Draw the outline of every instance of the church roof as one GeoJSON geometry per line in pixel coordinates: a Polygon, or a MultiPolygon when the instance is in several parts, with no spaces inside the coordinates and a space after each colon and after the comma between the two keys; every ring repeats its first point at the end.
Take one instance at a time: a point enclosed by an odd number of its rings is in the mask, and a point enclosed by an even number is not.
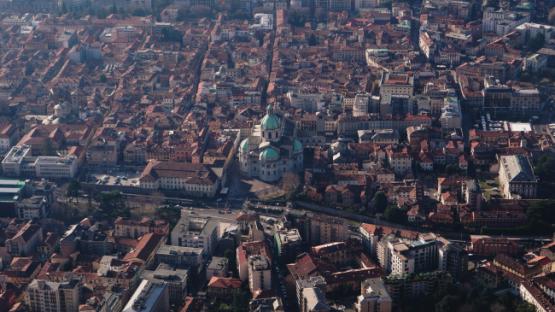
{"type": "Polygon", "coordinates": [[[275,161],[279,160],[280,156],[278,151],[275,148],[271,147],[267,147],[261,152],[259,157],[260,161],[275,161]]]}

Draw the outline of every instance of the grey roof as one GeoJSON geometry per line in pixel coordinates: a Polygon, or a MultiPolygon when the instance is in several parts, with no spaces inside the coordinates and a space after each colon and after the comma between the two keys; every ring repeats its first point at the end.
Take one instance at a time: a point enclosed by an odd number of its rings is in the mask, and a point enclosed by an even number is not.
{"type": "Polygon", "coordinates": [[[508,181],[513,182],[536,182],[537,180],[535,175],[531,164],[527,156],[521,155],[510,155],[506,156],[500,156],[500,166],[503,166],[508,181]]]}

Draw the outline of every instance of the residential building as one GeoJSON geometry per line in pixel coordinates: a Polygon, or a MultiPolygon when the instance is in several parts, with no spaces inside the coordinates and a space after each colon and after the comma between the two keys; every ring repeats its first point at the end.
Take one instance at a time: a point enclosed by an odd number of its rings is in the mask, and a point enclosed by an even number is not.
{"type": "Polygon", "coordinates": [[[274,236],[275,240],[277,253],[282,263],[288,263],[293,262],[295,258],[301,251],[303,246],[303,242],[300,234],[298,230],[294,228],[292,229],[283,229],[275,232],[274,236]]]}
{"type": "Polygon", "coordinates": [[[390,107],[392,96],[405,96],[409,98],[413,96],[414,88],[414,77],[408,74],[404,73],[389,72],[385,72],[382,77],[380,88],[380,114],[384,115],[392,113],[391,106],[390,107]]]}
{"type": "Polygon", "coordinates": [[[272,289],[272,272],[271,263],[267,256],[260,255],[253,255],[249,257],[248,269],[249,281],[249,287],[252,293],[261,290],[268,290],[272,289]]]}
{"type": "Polygon", "coordinates": [[[41,279],[34,279],[28,286],[26,292],[26,301],[29,307],[32,312],[74,312],[78,311],[80,295],[80,285],[77,280],[73,280],[66,282],[53,282],[41,279]]]}
{"type": "Polygon", "coordinates": [[[204,250],[204,255],[211,255],[215,248],[218,240],[219,223],[220,222],[209,217],[205,217],[198,215],[193,211],[189,211],[188,209],[182,209],[180,219],[174,228],[171,233],[171,245],[188,247],[201,248],[204,250]]]}
{"type": "Polygon", "coordinates": [[[177,306],[180,306],[184,298],[187,293],[187,288],[188,270],[174,268],[169,265],[165,264],[161,264],[154,270],[145,270],[142,274],[142,278],[151,282],[158,283],[164,283],[168,285],[169,300],[170,304],[173,304],[177,306]]]}
{"type": "Polygon", "coordinates": [[[381,278],[372,278],[366,280],[362,282],[361,289],[361,295],[357,296],[357,301],[355,304],[355,310],[358,312],[391,312],[393,303],[391,298],[388,293],[383,281],[381,278]]]}
{"type": "Polygon", "coordinates": [[[5,242],[7,252],[12,256],[24,256],[33,255],[38,244],[43,241],[42,229],[39,224],[32,223],[32,221],[30,221],[22,226],[13,237],[9,238],[5,242]]]}
{"type": "Polygon", "coordinates": [[[163,244],[157,251],[155,256],[157,264],[164,263],[172,266],[178,268],[185,268],[196,267],[202,264],[202,260],[204,252],[204,248],[188,247],[179,246],[163,244]]]}
{"type": "Polygon", "coordinates": [[[213,277],[226,277],[228,276],[229,268],[229,261],[227,258],[223,257],[212,257],[206,268],[206,279],[209,280],[213,277]]]}
{"type": "Polygon", "coordinates": [[[169,296],[168,285],[165,283],[153,282],[143,279],[123,309],[122,312],[160,312],[169,311],[169,296]]]}
{"type": "Polygon", "coordinates": [[[302,291],[302,295],[300,309],[301,312],[326,312],[331,311],[331,307],[327,304],[325,295],[323,291],[319,288],[303,288],[302,291]]]}

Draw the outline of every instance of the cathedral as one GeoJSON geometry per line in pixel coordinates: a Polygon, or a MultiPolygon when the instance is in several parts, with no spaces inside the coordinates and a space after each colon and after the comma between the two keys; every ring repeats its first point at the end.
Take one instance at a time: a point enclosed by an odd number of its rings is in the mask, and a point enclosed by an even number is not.
{"type": "Polygon", "coordinates": [[[285,172],[291,171],[298,172],[302,170],[303,166],[303,145],[296,137],[296,129],[294,121],[275,113],[272,106],[268,106],[267,113],[262,119],[259,125],[255,125],[251,131],[251,135],[242,141],[239,148],[239,159],[241,171],[245,176],[254,177],[266,182],[274,182],[279,180],[285,172]]]}

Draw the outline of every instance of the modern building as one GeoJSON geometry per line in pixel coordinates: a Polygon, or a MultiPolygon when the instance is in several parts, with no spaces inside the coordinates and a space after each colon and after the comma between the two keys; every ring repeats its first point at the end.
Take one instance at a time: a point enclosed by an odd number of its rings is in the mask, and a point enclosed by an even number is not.
{"type": "Polygon", "coordinates": [[[242,141],[239,148],[239,160],[241,172],[245,175],[251,177],[256,177],[265,182],[273,182],[278,181],[287,171],[300,172],[303,168],[303,145],[296,137],[296,128],[295,123],[288,119],[275,113],[273,106],[268,106],[267,113],[261,120],[260,125],[256,125],[252,130],[251,135],[242,141]]]}
{"type": "Polygon", "coordinates": [[[218,240],[219,221],[213,219],[209,217],[204,217],[186,209],[182,209],[181,214],[181,218],[171,232],[171,245],[198,248],[202,248],[204,251],[204,255],[211,255],[215,248],[218,240]]]}
{"type": "Polygon", "coordinates": [[[151,282],[158,283],[165,283],[168,285],[169,299],[170,304],[178,306],[183,302],[183,299],[187,293],[187,288],[188,270],[174,268],[169,265],[165,264],[161,264],[154,270],[145,270],[142,274],[142,278],[151,282]]]}
{"type": "Polygon", "coordinates": [[[186,268],[195,267],[201,264],[204,252],[204,248],[188,247],[179,246],[163,244],[157,251],[155,257],[157,264],[164,263],[170,265],[177,268],[186,268]]]}
{"type": "Polygon", "coordinates": [[[352,111],[353,112],[353,116],[357,117],[360,116],[366,116],[369,112],[369,107],[371,95],[367,93],[360,93],[355,95],[352,111]]]}
{"type": "Polygon", "coordinates": [[[357,301],[355,304],[355,308],[357,312],[388,312],[392,311],[392,300],[385,287],[383,280],[380,278],[371,278],[366,280],[361,283],[361,294],[357,297],[357,301]]]}
{"type": "Polygon", "coordinates": [[[538,181],[534,173],[533,168],[528,157],[524,155],[507,155],[499,157],[499,185],[504,197],[509,199],[528,198],[535,198],[537,194],[537,189],[538,181]]]}
{"type": "Polygon", "coordinates": [[[168,285],[164,282],[153,282],[143,279],[127,303],[122,311],[125,312],[162,312],[169,311],[169,296],[168,285]]]}
{"type": "Polygon", "coordinates": [[[418,239],[414,240],[405,239],[401,239],[393,235],[388,235],[381,239],[378,244],[377,251],[378,260],[386,273],[396,276],[401,276],[414,273],[419,273],[432,271],[438,268],[438,245],[437,237],[431,233],[419,235],[418,239]]]}
{"type": "Polygon", "coordinates": [[[48,178],[55,179],[72,178],[77,174],[78,168],[78,158],[74,155],[52,156],[33,156],[31,146],[27,145],[13,146],[2,161],[2,168],[5,175],[17,177],[18,176],[27,177],[48,178]]]}
{"type": "Polygon", "coordinates": [[[206,268],[206,279],[209,280],[213,277],[227,277],[229,270],[229,262],[228,258],[222,257],[212,257],[206,268]]]}
{"type": "Polygon", "coordinates": [[[39,279],[34,279],[28,286],[26,292],[26,300],[31,312],[78,312],[80,294],[80,286],[78,280],[73,280],[65,282],[55,282],[39,279]]]}
{"type": "Polygon", "coordinates": [[[440,121],[442,128],[447,129],[462,128],[462,113],[460,104],[458,98],[450,96],[444,99],[444,105],[441,111],[440,121]]]}
{"type": "Polygon", "coordinates": [[[302,295],[300,308],[300,312],[327,312],[332,310],[330,306],[327,304],[325,295],[323,291],[319,288],[303,288],[302,291],[302,295]]]}
{"type": "Polygon", "coordinates": [[[248,262],[249,287],[252,293],[261,290],[272,290],[272,274],[271,263],[269,259],[265,256],[261,255],[253,255],[249,257],[248,262]]]}
{"type": "Polygon", "coordinates": [[[280,260],[284,263],[289,263],[294,261],[296,256],[300,253],[302,249],[303,243],[301,236],[298,230],[294,228],[292,229],[283,229],[275,232],[275,247],[280,260]]]}

